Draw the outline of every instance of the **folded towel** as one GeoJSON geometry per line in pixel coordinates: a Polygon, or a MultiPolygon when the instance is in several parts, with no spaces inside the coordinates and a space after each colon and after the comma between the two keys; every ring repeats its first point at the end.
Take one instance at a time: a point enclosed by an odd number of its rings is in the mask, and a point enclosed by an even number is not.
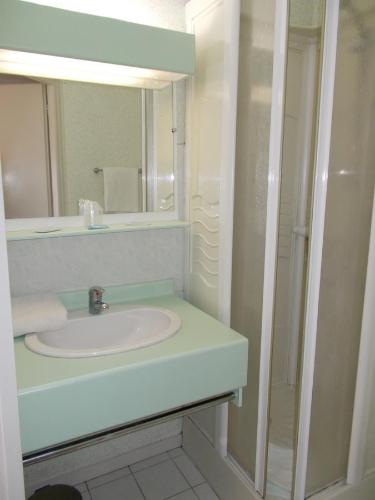
{"type": "Polygon", "coordinates": [[[103,168],[104,184],[104,204],[105,212],[109,213],[118,212],[139,212],[139,177],[138,168],[112,167],[103,168]]]}
{"type": "Polygon", "coordinates": [[[15,297],[12,298],[12,311],[14,336],[22,335],[34,332],[42,332],[52,330],[57,330],[63,327],[67,321],[67,312],[65,307],[56,295],[46,294],[35,294],[15,297]]]}

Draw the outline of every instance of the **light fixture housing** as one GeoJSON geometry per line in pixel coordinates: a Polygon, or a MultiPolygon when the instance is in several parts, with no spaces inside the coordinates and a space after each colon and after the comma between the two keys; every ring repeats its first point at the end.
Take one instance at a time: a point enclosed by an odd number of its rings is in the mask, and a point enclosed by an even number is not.
{"type": "Polygon", "coordinates": [[[54,79],[96,83],[103,84],[143,88],[157,90],[164,88],[172,82],[185,78],[185,74],[169,72],[159,70],[134,67],[91,61],[24,52],[0,49],[0,73],[25,76],[46,79],[54,79]]]}
{"type": "Polygon", "coordinates": [[[178,80],[194,73],[195,60],[194,49],[194,36],[190,34],[108,18],[63,10],[15,0],[2,0],[0,23],[0,72],[34,77],[73,80],[156,89],[164,88],[169,82],[178,80]]]}

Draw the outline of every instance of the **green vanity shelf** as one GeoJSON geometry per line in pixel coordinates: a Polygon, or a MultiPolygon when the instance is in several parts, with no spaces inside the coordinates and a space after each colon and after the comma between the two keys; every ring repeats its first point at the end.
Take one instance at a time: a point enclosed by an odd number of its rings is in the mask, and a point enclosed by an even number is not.
{"type": "Polygon", "coordinates": [[[157,229],[184,228],[189,226],[189,222],[178,220],[166,220],[162,221],[142,221],[129,223],[115,224],[109,224],[106,228],[90,230],[82,226],[70,227],[62,227],[53,232],[37,232],[37,229],[7,230],[6,235],[8,241],[15,241],[36,239],[57,238],[61,237],[80,236],[84,235],[89,236],[99,234],[115,233],[124,232],[144,230],[157,229]]]}
{"type": "MultiPolygon", "coordinates": [[[[248,343],[245,338],[180,298],[173,294],[173,282],[168,280],[163,282],[106,288],[105,300],[110,303],[140,303],[170,309],[178,314],[182,321],[182,327],[175,335],[160,343],[144,348],[108,356],[72,359],[48,357],[33,353],[26,348],[22,338],[15,339],[15,349],[22,447],[23,453],[26,454],[86,435],[156,414],[242,388],[247,382],[247,365],[248,343]]],[[[60,295],[68,310],[79,309],[87,306],[87,290],[60,295]]]]}

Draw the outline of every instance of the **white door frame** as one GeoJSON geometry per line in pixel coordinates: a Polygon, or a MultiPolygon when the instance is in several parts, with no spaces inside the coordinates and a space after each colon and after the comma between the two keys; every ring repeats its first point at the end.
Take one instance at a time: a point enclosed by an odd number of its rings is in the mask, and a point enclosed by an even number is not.
{"type": "MultiPolygon", "coordinates": [[[[227,138],[225,146],[223,144],[223,161],[221,165],[220,210],[219,215],[220,219],[219,254],[219,293],[218,297],[219,303],[219,318],[225,325],[230,326],[231,313],[232,263],[233,239],[234,195],[235,172],[237,101],[239,54],[240,18],[241,1],[226,0],[224,4],[226,23],[225,23],[227,46],[224,63],[228,75],[227,84],[227,95],[224,101],[223,114],[223,137],[227,138]]],[[[228,436],[228,402],[215,409],[215,430],[214,443],[221,456],[227,456],[228,436]]]]}
{"type": "MultiPolygon", "coordinates": [[[[225,92],[223,110],[223,135],[227,140],[222,143],[222,156],[223,160],[220,167],[220,242],[219,275],[220,281],[218,303],[219,319],[229,326],[230,322],[231,303],[232,257],[233,235],[234,191],[235,158],[236,146],[237,91],[239,48],[240,10],[240,0],[202,0],[190,0],[186,6],[187,32],[193,33],[192,19],[200,13],[211,8],[218,3],[223,3],[226,16],[225,30],[225,37],[228,42],[224,55],[225,79],[225,92]]],[[[186,159],[187,166],[189,168],[191,132],[187,126],[186,159]]],[[[187,91],[187,124],[191,122],[190,112],[191,90],[191,79],[187,91]]],[[[186,213],[190,212],[189,199],[192,193],[190,188],[191,180],[188,174],[185,182],[189,186],[186,204],[186,213]]]]}
{"type": "Polygon", "coordinates": [[[320,287],[326,204],[328,175],[330,155],[332,119],[336,61],[337,41],[340,0],[327,0],[326,5],[323,54],[322,63],[321,90],[319,108],[319,125],[317,139],[317,150],[314,180],[313,203],[307,286],[306,308],[301,384],[299,407],[299,414],[294,493],[293,500],[303,500],[305,496],[307,465],[314,374],[320,287]]]}
{"type": "Polygon", "coordinates": [[[8,265],[4,207],[1,170],[0,164],[0,451],[0,499],[5,500],[24,500],[24,485],[19,425],[16,376],[11,308],[8,265]]]}
{"type": "MultiPolygon", "coordinates": [[[[186,6],[187,31],[193,33],[193,19],[201,13],[222,3],[225,14],[225,39],[226,43],[224,51],[225,84],[223,94],[223,118],[222,137],[223,137],[221,150],[222,160],[220,167],[220,189],[219,212],[220,229],[219,236],[219,260],[218,275],[219,279],[218,292],[218,319],[230,327],[231,301],[232,264],[233,227],[234,199],[234,184],[236,141],[237,95],[239,46],[240,14],[241,4],[240,0],[190,0],[186,6]]],[[[224,404],[215,410],[214,445],[222,457],[227,456],[228,412],[228,405],[224,404]]],[[[192,88],[191,78],[187,90],[187,99],[186,170],[187,174],[185,180],[188,187],[186,199],[186,213],[190,215],[191,181],[189,169],[191,132],[189,124],[191,124],[190,107],[192,88]]],[[[190,268],[190,255],[188,255],[187,269],[190,268]]],[[[187,285],[187,294],[189,297],[189,285],[187,285]]]]}
{"type": "Polygon", "coordinates": [[[255,489],[264,496],[267,462],[269,406],[269,396],[271,376],[271,361],[275,294],[278,235],[279,217],[279,207],[282,155],[285,93],[289,8],[289,0],[277,0],[275,8],[274,43],[273,62],[272,97],[269,153],[266,234],[263,296],[260,360],[257,436],[255,478],[255,489]]]}

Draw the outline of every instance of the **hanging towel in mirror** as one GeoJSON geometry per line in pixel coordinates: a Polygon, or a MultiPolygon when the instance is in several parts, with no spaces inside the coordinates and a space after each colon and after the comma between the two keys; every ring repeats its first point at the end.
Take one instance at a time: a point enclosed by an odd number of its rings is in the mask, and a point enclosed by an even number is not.
{"type": "Polygon", "coordinates": [[[139,208],[139,204],[138,200],[139,196],[139,180],[138,168],[112,167],[103,168],[104,186],[104,209],[106,213],[121,212],[138,212],[139,208]]]}

